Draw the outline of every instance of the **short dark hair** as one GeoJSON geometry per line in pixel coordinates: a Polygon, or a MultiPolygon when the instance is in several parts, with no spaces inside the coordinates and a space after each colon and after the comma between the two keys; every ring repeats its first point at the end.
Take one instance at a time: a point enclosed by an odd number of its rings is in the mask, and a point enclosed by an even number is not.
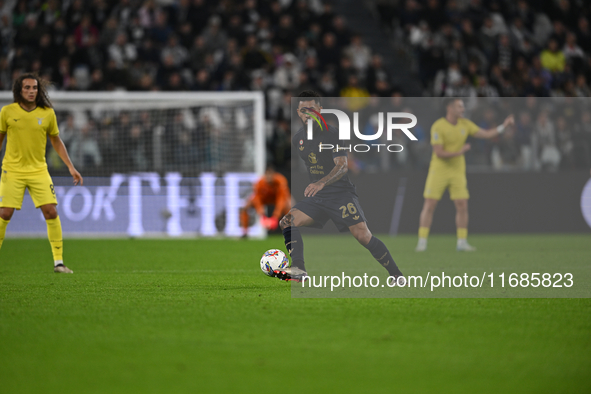
{"type": "Polygon", "coordinates": [[[33,79],[37,81],[38,85],[38,92],[36,98],[36,106],[43,108],[52,108],[52,104],[50,100],[48,95],[47,88],[50,83],[41,78],[35,73],[25,73],[17,77],[13,85],[13,96],[14,102],[21,103],[24,101],[21,92],[24,79],[33,79]]]}
{"type": "Polygon", "coordinates": [[[443,108],[444,112],[446,112],[448,107],[453,103],[458,100],[462,100],[462,98],[458,97],[447,97],[443,99],[443,108]]]}
{"type": "Polygon", "coordinates": [[[298,103],[304,101],[309,101],[313,100],[316,104],[321,105],[321,96],[316,91],[310,90],[305,90],[307,91],[302,91],[297,97],[299,98],[298,103]]]}

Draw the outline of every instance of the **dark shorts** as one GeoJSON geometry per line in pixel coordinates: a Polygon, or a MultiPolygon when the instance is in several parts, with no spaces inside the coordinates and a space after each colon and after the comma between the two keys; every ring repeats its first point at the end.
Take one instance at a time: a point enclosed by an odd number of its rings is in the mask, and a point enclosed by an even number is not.
{"type": "Polygon", "coordinates": [[[367,222],[356,195],[352,193],[345,193],[337,197],[326,198],[310,197],[306,197],[292,207],[301,211],[313,219],[314,223],[309,226],[315,228],[323,228],[328,220],[332,220],[340,232],[345,232],[349,231],[349,227],[362,222],[367,222]]]}

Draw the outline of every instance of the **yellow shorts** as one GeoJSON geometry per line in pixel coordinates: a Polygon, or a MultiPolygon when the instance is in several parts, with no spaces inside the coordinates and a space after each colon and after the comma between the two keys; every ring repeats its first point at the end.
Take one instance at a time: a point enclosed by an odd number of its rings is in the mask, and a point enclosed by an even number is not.
{"type": "Polygon", "coordinates": [[[25,188],[29,188],[28,189],[36,208],[38,208],[43,205],[52,204],[57,205],[57,201],[53,183],[48,171],[32,174],[17,174],[13,172],[3,170],[0,179],[0,207],[21,209],[24,196],[25,188]]]}
{"type": "Polygon", "coordinates": [[[465,172],[454,172],[430,170],[426,181],[424,192],[424,197],[431,199],[440,200],[447,188],[449,188],[450,200],[469,199],[469,193],[467,187],[467,182],[465,172]]]}

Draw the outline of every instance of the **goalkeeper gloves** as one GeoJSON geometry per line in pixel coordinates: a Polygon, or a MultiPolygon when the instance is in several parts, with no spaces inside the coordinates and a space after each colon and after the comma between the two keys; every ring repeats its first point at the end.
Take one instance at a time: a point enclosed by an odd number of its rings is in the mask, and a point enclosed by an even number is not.
{"type": "Polygon", "coordinates": [[[269,217],[263,216],[261,219],[261,223],[266,229],[273,230],[277,229],[278,227],[279,222],[277,218],[273,217],[269,217]]]}

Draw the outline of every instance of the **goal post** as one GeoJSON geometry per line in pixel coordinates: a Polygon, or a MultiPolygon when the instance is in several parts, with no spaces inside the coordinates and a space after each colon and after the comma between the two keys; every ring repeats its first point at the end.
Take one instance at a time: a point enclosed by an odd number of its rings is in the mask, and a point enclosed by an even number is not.
{"type": "MultiPolygon", "coordinates": [[[[239,172],[248,171],[263,175],[265,167],[264,94],[258,91],[254,92],[127,92],[123,91],[107,92],[70,92],[56,91],[49,94],[58,118],[60,129],[68,133],[67,126],[68,116],[74,116],[72,127],[80,129],[85,126],[84,122],[91,121],[93,130],[89,130],[90,138],[100,139],[92,133],[100,133],[106,128],[113,132],[108,137],[124,142],[127,136],[116,135],[122,132],[131,131],[132,127],[143,121],[141,117],[147,111],[152,115],[149,121],[156,128],[169,126],[186,128],[189,132],[199,126],[199,122],[208,121],[212,123],[212,130],[223,133],[215,144],[234,144],[243,140],[231,132],[247,129],[251,136],[246,136],[246,147],[251,148],[252,159],[242,167],[235,167],[224,170],[225,166],[215,161],[219,168],[213,168],[213,172],[239,172]],[[125,124],[115,122],[125,120],[128,113],[131,118],[129,122],[129,131],[125,129],[125,124]],[[194,110],[187,113],[187,109],[194,110]]],[[[0,106],[5,106],[13,101],[11,91],[0,92],[0,106]]],[[[184,142],[183,130],[172,130],[180,134],[169,137],[178,139],[179,146],[184,142]]],[[[157,159],[152,163],[157,171],[163,170],[157,166],[166,165],[157,159]]],[[[138,170],[132,167],[117,169],[126,172],[138,170]]],[[[76,140],[76,136],[65,135],[65,138],[76,140]]],[[[172,150],[170,160],[175,158],[172,150]]],[[[222,162],[228,158],[222,158],[217,160],[222,162]]]]}
{"type": "MultiPolygon", "coordinates": [[[[77,169],[85,176],[85,186],[73,188],[67,170],[48,143],[47,163],[55,184],[65,233],[139,236],[164,233],[174,236],[197,234],[207,236],[220,235],[241,236],[237,211],[251,192],[254,181],[264,173],[266,162],[264,96],[262,92],[74,92],[50,91],[49,95],[57,116],[61,136],[77,169]]],[[[31,198],[26,196],[22,212],[25,220],[14,221],[10,233],[29,234],[45,232],[27,222],[40,219],[34,209],[30,212],[31,198]]],[[[0,107],[12,103],[12,92],[0,92],[0,107]]],[[[262,236],[266,233],[258,224],[249,229],[250,236],[262,236]]]]}

